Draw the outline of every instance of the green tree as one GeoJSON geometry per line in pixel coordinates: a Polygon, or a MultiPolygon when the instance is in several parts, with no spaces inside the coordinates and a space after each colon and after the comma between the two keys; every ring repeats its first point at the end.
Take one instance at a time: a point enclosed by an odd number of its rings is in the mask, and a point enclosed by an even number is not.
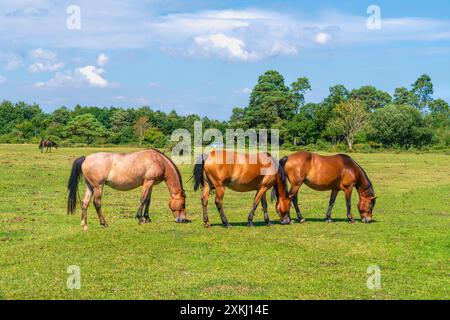
{"type": "Polygon", "coordinates": [[[144,140],[152,146],[158,148],[163,148],[167,143],[167,139],[166,137],[161,131],[154,127],[150,127],[145,130],[144,135],[144,140]]]}
{"type": "Polygon", "coordinates": [[[65,133],[68,138],[76,140],[80,140],[88,144],[92,144],[96,139],[106,136],[106,131],[103,125],[98,121],[94,115],[89,113],[85,113],[77,116],[70,121],[65,128],[65,133]]]}
{"type": "Polygon", "coordinates": [[[384,108],[376,110],[372,115],[370,122],[371,128],[368,133],[368,138],[373,141],[379,142],[389,147],[393,147],[398,146],[406,148],[413,146],[420,147],[431,143],[432,137],[432,133],[425,123],[420,112],[415,107],[406,105],[401,106],[393,105],[389,105],[384,108]]]}
{"type": "Polygon", "coordinates": [[[428,104],[432,101],[433,89],[433,85],[431,79],[427,74],[423,74],[412,84],[412,88],[411,92],[416,96],[416,100],[417,102],[415,106],[420,110],[423,110],[430,105],[428,104]]]}
{"type": "Polygon", "coordinates": [[[277,121],[277,118],[288,119],[292,117],[295,113],[295,101],[292,93],[288,86],[285,85],[284,78],[279,72],[273,70],[269,70],[259,77],[258,82],[252,91],[250,98],[249,105],[245,112],[245,121],[248,123],[249,127],[259,128],[263,127],[268,128],[277,121]]]}
{"type": "Polygon", "coordinates": [[[138,139],[139,143],[139,147],[143,146],[142,145],[142,142],[144,138],[144,135],[145,131],[148,127],[149,126],[148,119],[146,116],[140,116],[137,120],[134,126],[135,132],[135,134],[138,139]]]}
{"type": "Polygon", "coordinates": [[[417,105],[418,101],[416,95],[404,87],[398,87],[400,88],[396,88],[394,93],[393,100],[394,104],[399,105],[417,105]]]}
{"type": "Polygon", "coordinates": [[[295,113],[298,113],[301,107],[303,107],[305,103],[305,95],[307,91],[311,90],[311,86],[308,78],[304,77],[301,77],[291,84],[291,90],[293,93],[293,97],[295,105],[295,113]]]}
{"type": "Polygon", "coordinates": [[[339,104],[336,109],[336,117],[330,120],[328,124],[329,132],[331,132],[335,135],[342,135],[351,151],[353,148],[353,143],[356,135],[364,128],[366,124],[370,114],[367,109],[367,107],[362,101],[358,100],[351,99],[351,100],[346,101],[339,104]]]}
{"type": "Polygon", "coordinates": [[[389,93],[379,90],[373,86],[364,86],[357,89],[355,89],[350,92],[350,98],[361,101],[368,109],[372,111],[381,108],[390,103],[392,99],[389,93]]]}

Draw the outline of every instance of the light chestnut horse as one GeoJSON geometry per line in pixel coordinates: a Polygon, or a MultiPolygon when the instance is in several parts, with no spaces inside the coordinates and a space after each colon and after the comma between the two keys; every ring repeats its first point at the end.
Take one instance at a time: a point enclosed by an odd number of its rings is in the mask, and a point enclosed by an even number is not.
{"type": "MultiPolygon", "coordinates": [[[[261,200],[266,225],[271,225],[267,210],[266,191],[273,187],[276,183],[276,178],[278,170],[277,162],[267,153],[260,153],[252,155],[241,153],[222,150],[214,150],[208,155],[203,155],[200,161],[194,166],[194,190],[198,190],[199,186],[202,185],[202,195],[203,219],[205,227],[211,227],[208,216],[207,209],[209,196],[211,189],[215,189],[215,203],[223,224],[226,228],[231,226],[223,210],[223,199],[226,187],[239,192],[257,191],[248,218],[248,226],[254,226],[253,221],[254,213],[261,200]]],[[[286,224],[290,222],[286,220],[281,223],[286,224]]]]}
{"type": "Polygon", "coordinates": [[[331,190],[329,205],[326,215],[326,222],[331,222],[331,212],[339,191],[343,191],[345,195],[347,210],[347,218],[350,223],[355,223],[351,211],[351,199],[352,191],[355,187],[359,195],[359,200],[358,207],[362,222],[368,223],[372,221],[372,212],[374,208],[376,200],[372,184],[365,171],[349,156],[340,154],[332,156],[323,156],[307,152],[298,152],[279,160],[282,184],[286,193],[277,199],[277,209],[283,215],[289,215],[290,201],[292,200],[296,211],[299,222],[304,222],[301,212],[298,205],[298,192],[300,187],[303,183],[315,190],[322,191],[331,190]],[[287,180],[291,185],[291,189],[287,193],[287,180]]]}
{"type": "Polygon", "coordinates": [[[94,198],[93,202],[97,212],[100,223],[104,228],[108,226],[102,212],[101,201],[103,186],[107,185],[115,189],[125,191],[143,186],[137,216],[140,224],[144,223],[142,212],[144,211],[145,224],[151,221],[148,213],[153,186],[164,180],[169,190],[170,196],[169,206],[177,222],[190,222],[186,219],[185,204],[185,194],[181,176],[178,169],[171,159],[156,149],[149,149],[128,154],[114,153],[97,153],[84,157],[77,158],[73,164],[68,186],[68,213],[72,214],[76,211],[78,185],[80,177],[85,181],[87,188],[82,203],[82,215],[81,224],[84,230],[87,230],[87,210],[92,197],[94,198]]]}

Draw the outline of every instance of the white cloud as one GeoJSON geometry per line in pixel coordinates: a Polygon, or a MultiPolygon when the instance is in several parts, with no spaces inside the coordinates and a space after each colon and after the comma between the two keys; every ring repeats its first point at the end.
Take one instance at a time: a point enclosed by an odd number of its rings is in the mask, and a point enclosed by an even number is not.
{"type": "Polygon", "coordinates": [[[148,86],[151,88],[160,88],[162,87],[159,83],[152,81],[148,83],[148,86]]]}
{"type": "Polygon", "coordinates": [[[0,75],[0,85],[4,84],[8,82],[7,78],[5,78],[5,77],[0,75]]]}
{"type": "Polygon", "coordinates": [[[0,59],[3,63],[4,69],[8,71],[14,70],[23,66],[24,64],[23,60],[22,59],[19,55],[10,53],[5,53],[5,54],[0,52],[0,59]]]}
{"type": "Polygon", "coordinates": [[[40,48],[39,48],[32,50],[30,53],[31,56],[37,59],[40,59],[52,61],[56,60],[57,56],[57,53],[53,51],[49,50],[47,50],[40,48]]]}
{"type": "Polygon", "coordinates": [[[105,66],[109,61],[109,57],[106,54],[102,53],[97,57],[97,64],[101,67],[105,66]]]}
{"type": "Polygon", "coordinates": [[[60,72],[56,73],[54,77],[44,82],[38,82],[34,84],[34,87],[39,88],[71,87],[80,87],[87,86],[101,88],[113,87],[117,87],[118,84],[109,82],[101,75],[105,73],[105,70],[96,67],[91,65],[89,65],[70,71],[60,72]]]}
{"type": "Polygon", "coordinates": [[[89,65],[84,67],[76,69],[75,73],[82,75],[87,81],[92,86],[104,88],[108,86],[108,81],[104,79],[101,75],[105,72],[104,70],[100,68],[95,68],[97,67],[89,65]]]}
{"type": "Polygon", "coordinates": [[[245,49],[246,44],[242,40],[235,38],[227,36],[221,33],[215,34],[195,37],[194,41],[197,46],[207,54],[211,53],[216,54],[234,59],[243,60],[251,60],[257,57],[255,55],[249,52],[245,49]]]}
{"type": "MultiPolygon", "coordinates": [[[[307,48],[332,42],[334,46],[346,46],[365,43],[388,43],[402,41],[427,41],[450,40],[450,20],[408,17],[383,18],[382,30],[369,30],[366,26],[366,17],[364,9],[359,16],[343,14],[338,12],[323,12],[313,18],[298,13],[251,9],[223,10],[207,10],[161,15],[156,11],[163,9],[167,12],[167,4],[157,2],[150,6],[143,2],[127,2],[115,0],[103,1],[79,0],[82,11],[82,32],[69,32],[64,28],[66,19],[64,3],[48,0],[18,0],[0,3],[0,43],[5,46],[20,42],[22,47],[31,46],[39,46],[43,43],[52,48],[94,49],[98,50],[140,48],[161,49],[172,54],[196,56],[216,56],[221,58],[248,61],[259,60],[278,55],[295,55],[307,48]]],[[[11,63],[11,69],[21,64],[11,63]]],[[[98,61],[98,67],[104,66],[98,61]]]]}
{"type": "Polygon", "coordinates": [[[315,37],[315,41],[319,44],[323,45],[327,43],[331,40],[331,36],[327,33],[323,32],[318,32],[315,37]]]}
{"type": "Polygon", "coordinates": [[[29,66],[29,71],[32,72],[53,72],[58,70],[64,67],[64,63],[56,63],[52,64],[47,62],[36,62],[29,66]]]}
{"type": "Polygon", "coordinates": [[[60,62],[57,62],[58,55],[55,51],[47,50],[40,48],[31,51],[30,56],[37,61],[29,66],[29,71],[34,73],[41,72],[54,72],[64,67],[64,63],[60,62]]]}

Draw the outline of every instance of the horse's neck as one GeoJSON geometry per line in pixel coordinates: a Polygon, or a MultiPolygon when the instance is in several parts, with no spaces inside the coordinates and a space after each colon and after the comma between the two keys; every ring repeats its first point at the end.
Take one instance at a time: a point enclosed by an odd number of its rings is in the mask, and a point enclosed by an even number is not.
{"type": "Polygon", "coordinates": [[[176,195],[184,193],[181,178],[175,166],[169,159],[165,158],[165,172],[164,179],[168,188],[170,193],[176,195]]]}
{"type": "Polygon", "coordinates": [[[360,169],[358,165],[359,173],[359,177],[356,188],[357,188],[359,194],[368,196],[373,195],[373,191],[371,183],[366,176],[366,175],[361,168],[360,169]]]}
{"type": "Polygon", "coordinates": [[[278,195],[280,198],[281,199],[286,199],[288,198],[287,194],[287,190],[286,187],[282,181],[281,176],[278,172],[277,177],[277,182],[276,186],[278,191],[278,195]]]}

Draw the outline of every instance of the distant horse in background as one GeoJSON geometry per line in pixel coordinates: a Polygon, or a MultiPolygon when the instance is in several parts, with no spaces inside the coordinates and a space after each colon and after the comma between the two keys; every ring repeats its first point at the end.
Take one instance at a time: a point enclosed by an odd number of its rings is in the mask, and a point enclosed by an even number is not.
{"type": "Polygon", "coordinates": [[[329,205],[326,215],[326,222],[331,222],[331,212],[335,202],[338,192],[342,190],[345,194],[347,210],[347,218],[350,223],[355,223],[351,211],[351,197],[353,188],[356,188],[359,195],[359,200],[358,207],[362,222],[368,223],[372,221],[372,214],[376,201],[373,186],[365,171],[350,157],[346,155],[340,154],[332,156],[323,156],[307,152],[297,152],[280,160],[280,172],[283,183],[287,191],[287,181],[291,183],[291,188],[288,193],[288,197],[280,197],[277,202],[283,202],[283,208],[289,208],[291,199],[293,203],[297,214],[298,221],[303,222],[304,220],[298,205],[298,193],[300,186],[304,183],[311,188],[315,190],[322,191],[331,190],[329,205]]]}
{"type": "MultiPolygon", "coordinates": [[[[254,213],[261,200],[266,225],[271,225],[268,214],[267,209],[266,191],[275,186],[277,182],[277,178],[278,170],[277,163],[269,153],[259,153],[255,155],[257,161],[250,161],[250,154],[246,154],[223,150],[214,150],[208,155],[201,155],[202,159],[194,167],[194,188],[195,192],[202,185],[202,194],[203,220],[206,228],[210,226],[207,210],[208,200],[211,189],[215,189],[215,203],[220,215],[222,222],[225,227],[231,227],[223,209],[223,199],[226,187],[238,192],[247,192],[256,190],[256,194],[248,218],[248,226],[254,226],[253,221],[254,213]]],[[[283,225],[291,222],[280,216],[283,225]]]]}
{"type": "Polygon", "coordinates": [[[47,151],[48,153],[49,149],[51,154],[51,148],[54,147],[57,149],[58,149],[58,144],[56,142],[49,140],[43,139],[42,138],[38,148],[42,151],[40,152],[43,153],[43,149],[46,148],[46,153],[47,151]]]}
{"type": "Polygon", "coordinates": [[[87,210],[92,197],[94,198],[93,202],[97,212],[100,223],[104,228],[108,226],[102,212],[101,203],[102,192],[105,184],[115,189],[125,191],[143,186],[137,216],[140,224],[144,223],[142,215],[144,209],[145,224],[151,221],[148,213],[153,186],[164,180],[169,190],[170,196],[169,206],[175,218],[178,223],[191,222],[186,219],[185,204],[185,193],[180,172],[171,159],[156,149],[149,149],[128,154],[110,153],[95,153],[86,157],[82,156],[74,161],[68,184],[68,213],[73,214],[76,210],[79,179],[83,179],[87,187],[82,203],[82,215],[81,224],[84,230],[87,230],[87,210]]]}

